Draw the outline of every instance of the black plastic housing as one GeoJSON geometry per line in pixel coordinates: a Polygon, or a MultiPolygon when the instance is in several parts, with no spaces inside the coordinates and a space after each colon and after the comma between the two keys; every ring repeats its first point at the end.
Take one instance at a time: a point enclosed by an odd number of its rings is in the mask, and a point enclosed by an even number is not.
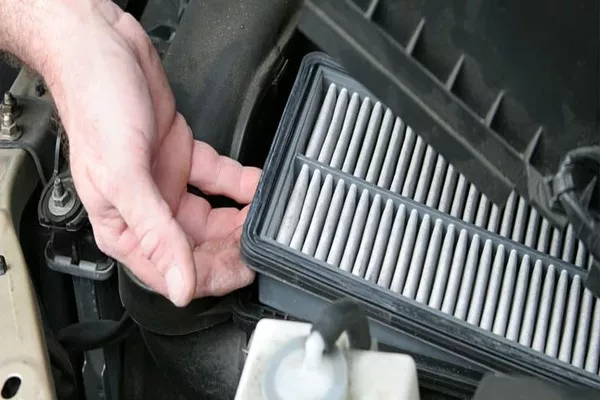
{"type": "Polygon", "coordinates": [[[555,173],[560,159],[567,151],[577,147],[600,144],[598,132],[599,71],[598,2],[573,2],[558,0],[540,6],[519,1],[487,2],[468,0],[445,2],[422,0],[397,1],[391,0],[309,0],[304,5],[298,29],[343,66],[407,123],[420,132],[422,137],[493,201],[502,206],[513,188],[532,203],[555,225],[564,227],[567,219],[550,207],[548,191],[544,184],[544,176],[555,173]]]}
{"type": "Polygon", "coordinates": [[[432,384],[437,383],[458,393],[473,391],[482,375],[488,372],[517,373],[544,378],[568,385],[600,388],[600,380],[598,376],[551,358],[450,316],[315,259],[275,241],[274,236],[301,164],[308,165],[311,171],[318,169],[339,179],[343,179],[382,197],[442,220],[446,226],[452,224],[493,243],[543,262],[545,266],[552,264],[560,271],[566,271],[570,277],[581,276],[582,272],[571,265],[469,224],[392,192],[374,186],[353,176],[323,165],[300,154],[315,118],[315,109],[328,80],[342,84],[373,99],[378,98],[348,77],[345,71],[326,56],[315,52],[307,56],[301,67],[267,160],[259,186],[245,225],[242,240],[242,252],[248,265],[257,271],[259,282],[259,300],[263,303],[299,319],[311,320],[320,309],[329,302],[342,297],[349,297],[359,302],[369,316],[373,335],[378,342],[398,350],[415,355],[421,376],[432,384]]]}

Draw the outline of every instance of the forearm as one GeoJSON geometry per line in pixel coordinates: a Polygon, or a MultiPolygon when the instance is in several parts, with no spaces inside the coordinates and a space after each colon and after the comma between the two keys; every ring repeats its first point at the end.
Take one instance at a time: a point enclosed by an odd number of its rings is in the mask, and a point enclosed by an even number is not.
{"type": "Polygon", "coordinates": [[[60,66],[61,55],[70,38],[77,34],[78,27],[85,21],[86,9],[92,9],[91,1],[85,0],[0,0],[0,50],[6,51],[12,54],[41,74],[47,79],[51,79],[53,74],[60,66]]]}

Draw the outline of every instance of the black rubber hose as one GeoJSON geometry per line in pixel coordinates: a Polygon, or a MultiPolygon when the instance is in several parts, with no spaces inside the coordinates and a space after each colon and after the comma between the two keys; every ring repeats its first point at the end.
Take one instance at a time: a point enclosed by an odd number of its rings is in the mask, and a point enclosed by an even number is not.
{"type": "Polygon", "coordinates": [[[322,337],[325,343],[325,351],[329,353],[335,346],[335,344],[342,333],[346,332],[348,336],[351,348],[361,350],[369,350],[371,346],[371,340],[369,324],[366,315],[357,303],[349,299],[340,299],[327,306],[313,324],[311,332],[318,332],[322,337]]]}

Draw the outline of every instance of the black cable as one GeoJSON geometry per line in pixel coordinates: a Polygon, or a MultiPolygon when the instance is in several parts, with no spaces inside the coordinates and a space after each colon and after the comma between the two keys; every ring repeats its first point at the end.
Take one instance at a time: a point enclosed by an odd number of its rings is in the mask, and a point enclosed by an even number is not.
{"type": "Polygon", "coordinates": [[[79,397],[77,395],[79,389],[76,372],[66,351],[56,339],[49,334],[46,338],[46,342],[57,396],[58,400],[73,400],[79,397]]]}
{"type": "Polygon", "coordinates": [[[67,326],[60,331],[57,336],[60,343],[64,346],[67,351],[74,352],[81,352],[95,349],[119,342],[128,336],[134,324],[128,313],[124,313],[123,317],[119,321],[111,320],[102,320],[90,322],[82,322],[67,326]]]}
{"type": "Polygon", "coordinates": [[[583,204],[576,192],[575,176],[574,172],[578,164],[593,161],[598,164],[598,175],[600,175],[600,146],[592,146],[575,149],[571,151],[565,156],[553,181],[553,189],[556,198],[564,210],[578,237],[584,244],[589,252],[593,255],[596,260],[600,260],[600,224],[594,217],[588,208],[587,205],[583,204]]]}
{"type": "Polygon", "coordinates": [[[592,256],[592,261],[584,284],[596,297],[600,297],[600,223],[593,215],[587,203],[588,199],[584,199],[588,193],[580,197],[577,193],[577,182],[578,166],[592,162],[596,164],[596,174],[591,183],[595,184],[600,176],[600,146],[593,146],[579,148],[568,152],[561,163],[559,169],[552,182],[552,190],[554,194],[554,201],[559,203],[562,207],[577,236],[585,246],[592,256]]]}

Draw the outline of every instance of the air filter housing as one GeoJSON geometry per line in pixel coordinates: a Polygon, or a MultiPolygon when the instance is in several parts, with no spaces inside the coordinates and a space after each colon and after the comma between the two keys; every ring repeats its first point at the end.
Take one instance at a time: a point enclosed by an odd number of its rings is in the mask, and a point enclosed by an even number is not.
{"type": "Polygon", "coordinates": [[[472,391],[484,372],[522,373],[572,385],[600,388],[599,367],[600,343],[600,303],[581,284],[589,256],[569,228],[564,233],[555,229],[515,193],[503,210],[494,205],[427,144],[423,139],[347,73],[325,56],[315,52],[304,60],[284,113],[244,229],[241,248],[249,266],[258,272],[260,301],[301,319],[309,319],[327,302],[343,296],[358,300],[369,313],[373,334],[381,344],[412,354],[418,362],[420,378],[462,391],[472,391]]]}

